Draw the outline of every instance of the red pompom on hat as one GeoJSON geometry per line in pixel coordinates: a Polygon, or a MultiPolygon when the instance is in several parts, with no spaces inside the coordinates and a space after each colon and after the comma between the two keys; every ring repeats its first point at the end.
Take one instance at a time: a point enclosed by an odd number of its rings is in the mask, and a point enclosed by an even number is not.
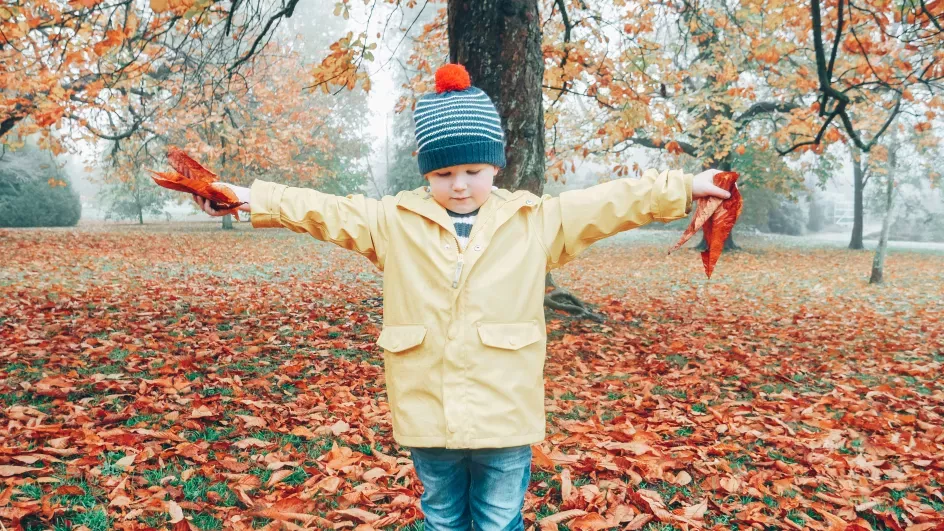
{"type": "Polygon", "coordinates": [[[468,89],[471,85],[471,80],[466,68],[459,64],[446,64],[438,69],[435,74],[435,81],[436,93],[442,93],[452,91],[460,91],[468,89]]]}

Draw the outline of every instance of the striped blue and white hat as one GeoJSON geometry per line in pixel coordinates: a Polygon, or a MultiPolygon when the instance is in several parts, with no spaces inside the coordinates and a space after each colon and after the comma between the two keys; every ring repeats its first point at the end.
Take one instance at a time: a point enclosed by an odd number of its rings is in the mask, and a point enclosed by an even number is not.
{"type": "Polygon", "coordinates": [[[505,151],[505,139],[500,118],[492,101],[482,90],[472,86],[466,69],[459,64],[447,64],[436,71],[436,93],[423,95],[418,99],[414,113],[419,170],[422,175],[446,167],[464,164],[487,163],[502,168],[506,166],[505,151]]]}

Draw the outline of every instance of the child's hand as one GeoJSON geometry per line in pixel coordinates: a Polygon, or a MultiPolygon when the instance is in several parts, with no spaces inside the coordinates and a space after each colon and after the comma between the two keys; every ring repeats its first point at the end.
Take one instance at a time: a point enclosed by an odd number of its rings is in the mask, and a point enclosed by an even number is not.
{"type": "Polygon", "coordinates": [[[226,183],[217,183],[233,190],[240,202],[244,202],[239,207],[225,210],[216,210],[211,205],[211,201],[192,193],[193,199],[201,210],[211,216],[218,217],[233,214],[239,211],[250,212],[250,188],[237,186],[226,183]]]}
{"type": "Polygon", "coordinates": [[[692,197],[695,199],[706,197],[717,197],[723,199],[728,199],[731,195],[729,192],[717,186],[713,182],[713,177],[722,171],[714,169],[709,169],[694,176],[692,186],[692,197]]]}

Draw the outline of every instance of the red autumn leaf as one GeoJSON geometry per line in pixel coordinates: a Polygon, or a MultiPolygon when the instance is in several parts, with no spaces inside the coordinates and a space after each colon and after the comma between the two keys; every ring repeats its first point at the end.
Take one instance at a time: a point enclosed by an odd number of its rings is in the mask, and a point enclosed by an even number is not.
{"type": "Polygon", "coordinates": [[[533,445],[532,448],[533,457],[532,461],[533,465],[543,469],[554,469],[555,464],[541,448],[537,445],[533,445]]]}
{"type": "Polygon", "coordinates": [[[631,521],[623,528],[624,530],[633,531],[641,529],[655,517],[651,514],[639,514],[634,517],[632,521],[631,521]]]}
{"type": "Polygon", "coordinates": [[[735,172],[722,172],[715,175],[713,179],[715,185],[730,192],[732,197],[723,200],[715,197],[699,198],[696,202],[696,210],[691,223],[686,229],[678,242],[669,251],[669,255],[686,243],[699,229],[703,230],[705,240],[707,248],[701,255],[707,277],[711,278],[714,267],[720,257],[724,244],[742,211],[743,200],[736,185],[736,181],[739,175],[735,172]]]}
{"type": "Polygon", "coordinates": [[[610,527],[604,518],[600,514],[593,512],[578,517],[570,522],[568,526],[576,531],[598,531],[610,527]]]}
{"type": "MultiPolygon", "coordinates": [[[[181,150],[172,146],[168,149],[167,158],[175,172],[159,172],[151,170],[152,178],[158,185],[173,190],[195,194],[211,201],[211,205],[214,209],[221,210],[233,209],[243,204],[231,189],[219,182],[217,175],[211,172],[198,163],[181,150]]],[[[238,221],[238,212],[234,214],[238,221]]]]}
{"type": "Polygon", "coordinates": [[[7,465],[0,465],[0,476],[6,477],[20,475],[30,472],[35,472],[43,470],[31,467],[27,467],[7,465]]]}
{"type": "Polygon", "coordinates": [[[187,178],[209,184],[219,180],[217,175],[205,168],[189,156],[182,150],[171,145],[167,151],[167,159],[175,171],[187,178]]]}
{"type": "Polygon", "coordinates": [[[171,500],[168,503],[168,512],[170,516],[170,523],[176,524],[184,520],[184,515],[182,509],[175,501],[171,500]]]}
{"type": "Polygon", "coordinates": [[[342,509],[334,511],[334,513],[350,517],[365,523],[371,523],[380,519],[382,517],[362,509],[352,508],[354,509],[342,509]]]}
{"type": "Polygon", "coordinates": [[[542,531],[550,531],[558,529],[558,524],[564,523],[574,518],[586,515],[586,511],[578,509],[571,509],[571,510],[559,512],[540,519],[538,523],[542,531]]]}
{"type": "Polygon", "coordinates": [[[57,495],[82,495],[86,492],[81,488],[77,486],[73,485],[62,485],[64,486],[57,487],[54,492],[57,495]]]}

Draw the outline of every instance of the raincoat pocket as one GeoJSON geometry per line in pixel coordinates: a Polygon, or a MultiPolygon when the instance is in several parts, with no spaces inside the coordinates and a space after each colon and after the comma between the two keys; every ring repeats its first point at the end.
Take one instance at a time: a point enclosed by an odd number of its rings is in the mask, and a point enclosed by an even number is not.
{"type": "Polygon", "coordinates": [[[393,325],[384,327],[377,341],[378,345],[390,353],[401,353],[411,349],[421,344],[424,340],[427,333],[427,327],[424,325],[393,325]]]}
{"type": "Polygon", "coordinates": [[[535,343],[543,338],[543,331],[540,325],[536,320],[530,321],[504,323],[492,322],[481,322],[476,325],[480,339],[484,345],[495,348],[514,351],[535,343]]]}

